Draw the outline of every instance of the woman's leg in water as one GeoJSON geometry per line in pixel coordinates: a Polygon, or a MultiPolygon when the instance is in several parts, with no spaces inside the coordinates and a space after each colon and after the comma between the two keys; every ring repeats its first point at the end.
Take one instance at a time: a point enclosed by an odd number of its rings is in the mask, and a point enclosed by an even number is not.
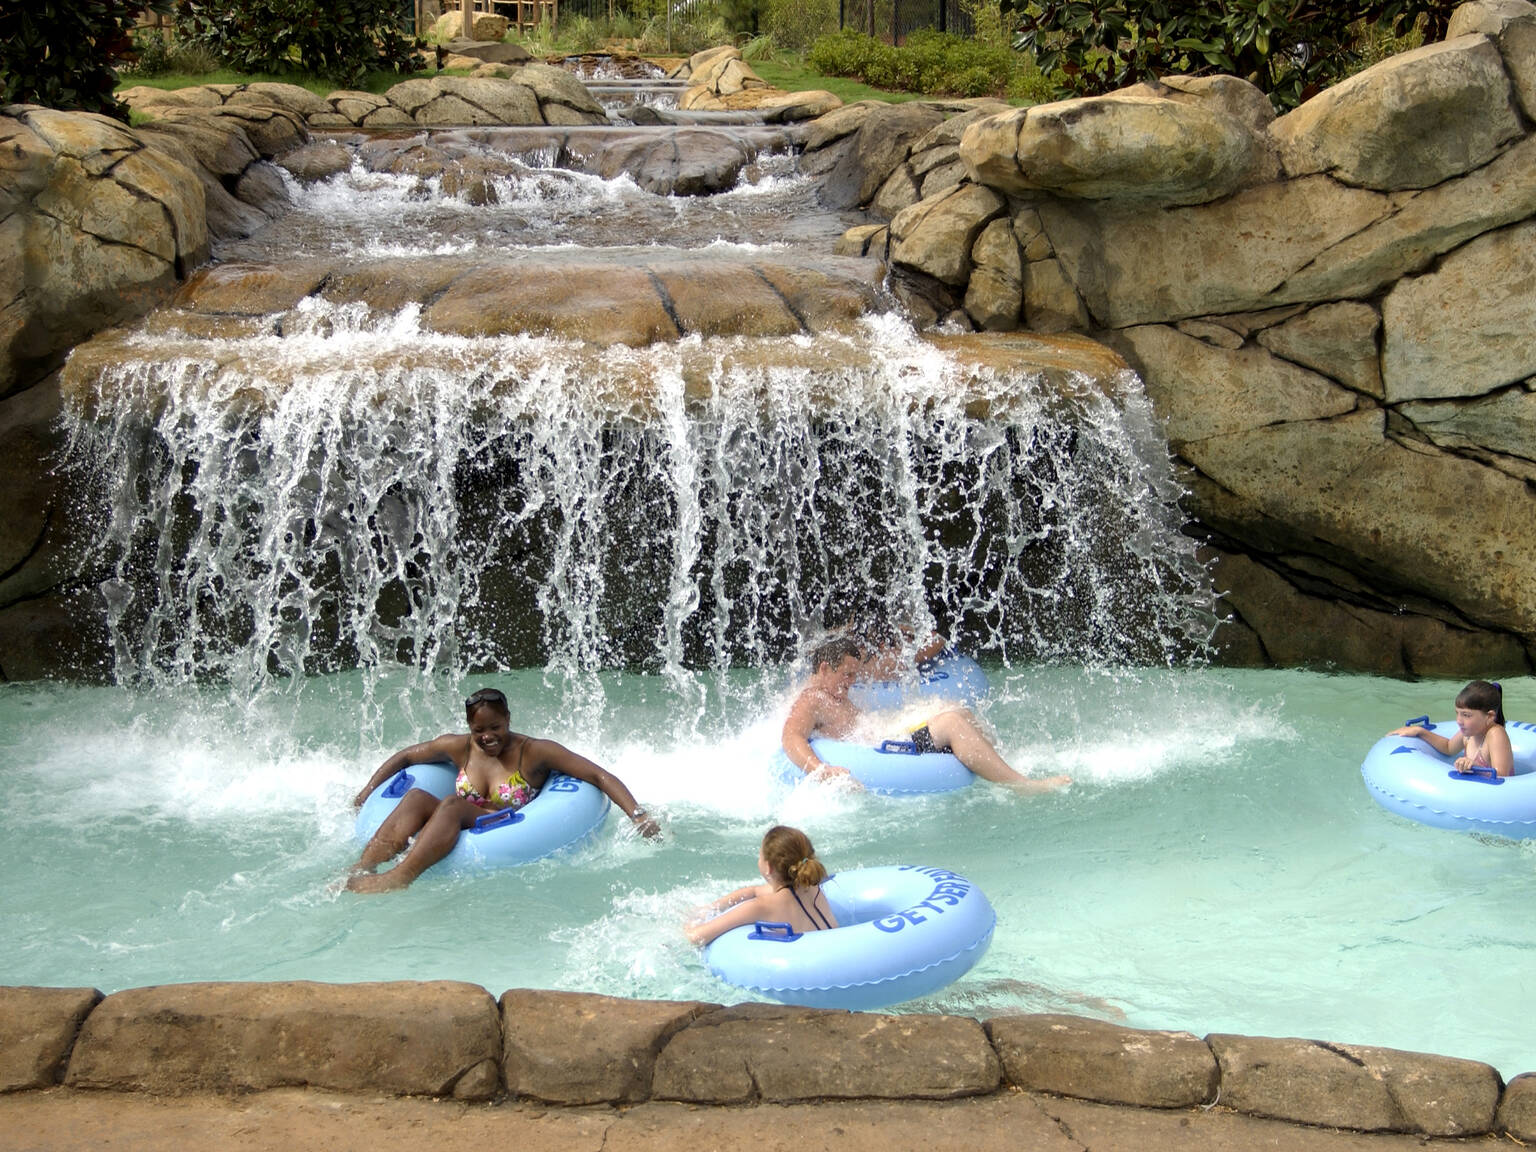
{"type": "Polygon", "coordinates": [[[420,789],[411,789],[385,818],[365,847],[358,861],[353,867],[352,872],[372,872],[381,864],[399,854],[428,821],[440,802],[435,795],[420,789]]]}
{"type": "Polygon", "coordinates": [[[348,889],[361,892],[388,891],[408,886],[416,877],[451,851],[463,829],[472,826],[485,810],[455,795],[440,801],[426,793],[413,789],[382,825],[360,859],[358,869],[347,881],[348,889]],[[418,821],[414,842],[404,857],[393,869],[380,875],[370,870],[400,851],[405,840],[396,840],[402,829],[409,827],[413,821],[418,821]],[[396,827],[391,828],[391,822],[413,796],[425,796],[430,805],[425,817],[421,817],[422,801],[415,801],[396,827]]]}
{"type": "Polygon", "coordinates": [[[1000,755],[991,741],[982,731],[969,711],[963,708],[941,713],[929,720],[928,727],[936,746],[942,748],[946,747],[975,775],[1022,792],[1039,792],[1053,790],[1071,783],[1070,777],[1062,775],[1037,780],[1028,778],[1014,770],[1000,755]]]}

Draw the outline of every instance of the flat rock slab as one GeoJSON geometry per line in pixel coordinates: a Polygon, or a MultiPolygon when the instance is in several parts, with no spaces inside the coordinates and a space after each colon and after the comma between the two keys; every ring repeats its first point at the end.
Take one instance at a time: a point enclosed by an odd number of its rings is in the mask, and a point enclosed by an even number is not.
{"type": "Polygon", "coordinates": [[[674,1036],[657,1058],[653,1086],[655,1099],[717,1104],[841,1098],[946,1099],[993,1092],[1000,1084],[1000,1063],[980,1024],[974,1019],[946,1016],[902,1016],[837,1012],[759,1004],[745,1004],[704,1015],[674,1036]]]}
{"type": "Polygon", "coordinates": [[[353,1098],[290,1088],[252,1095],[167,1098],[61,1090],[0,1095],[0,1125],[8,1147],[66,1152],[98,1152],[105,1147],[147,1152],[286,1152],[311,1148],[339,1152],[420,1152],[424,1148],[506,1148],[524,1152],[686,1152],[707,1149],[751,1149],[755,1152],[800,1152],[831,1147],[841,1152],[883,1152],[914,1147],[930,1152],[1185,1152],[1423,1152],[1422,1137],[1333,1131],[1238,1115],[1224,1110],[1150,1111],[1015,1093],[945,1102],[871,1101],[723,1108],[653,1103],[621,1110],[457,1103],[405,1098],[353,1098]]]}
{"type": "Polygon", "coordinates": [[[1022,1089],[1146,1107],[1163,1108],[1187,1107],[1208,1103],[1216,1099],[1219,1075],[1216,1059],[1204,1041],[1186,1032],[1139,1030],[1081,1017],[1045,1014],[992,1019],[985,1027],[1002,1060],[1004,1079],[1022,1089]]]}
{"type": "Polygon", "coordinates": [[[1491,1066],[1478,1062],[1377,1047],[1326,1043],[1307,1039],[1254,1037],[1214,1034],[1206,1038],[1221,1067],[1221,1103],[1239,1111],[1286,1120],[1359,1129],[1415,1132],[1430,1136],[1470,1136],[1491,1131],[1500,1094],[1500,1077],[1491,1066]]]}
{"type": "Polygon", "coordinates": [[[88,1016],[70,1059],[65,1083],[74,1088],[102,1088],[166,1094],[259,1090],[288,1086],[308,1086],[340,1091],[459,1096],[468,1099],[488,1099],[500,1094],[501,1037],[495,1002],[483,988],[463,982],[403,982],[334,985],[314,983],[198,983],[133,989],[108,995],[88,1016]]]}
{"type": "Polygon", "coordinates": [[[65,1060],[85,1017],[103,997],[96,989],[79,988],[0,987],[0,1093],[18,1090],[48,1087],[58,1083],[63,1073],[65,1060]]]}
{"type": "Polygon", "coordinates": [[[694,1002],[633,1000],[575,992],[517,990],[504,993],[500,1003],[504,1040],[503,1077],[509,1094],[560,1104],[635,1103],[648,1099],[656,1056],[672,1035],[698,1017],[721,1006],[694,1002]]]}

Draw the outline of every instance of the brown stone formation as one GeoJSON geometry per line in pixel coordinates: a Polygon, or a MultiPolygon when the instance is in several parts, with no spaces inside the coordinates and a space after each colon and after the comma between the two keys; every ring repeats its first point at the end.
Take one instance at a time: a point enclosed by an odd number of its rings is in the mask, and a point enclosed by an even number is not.
{"type": "Polygon", "coordinates": [[[987,1031],[1002,1060],[1003,1073],[1009,1083],[1025,1090],[1077,1096],[1090,1086],[1095,1100],[1171,1108],[1205,1105],[1217,1098],[1220,1071],[1209,1046],[1189,1033],[1134,1030],[1102,1021],[1052,1014],[998,1018],[987,1023],[987,1031]]]}
{"type": "Polygon", "coordinates": [[[944,319],[957,304],[978,329],[1085,332],[1120,350],[1141,375],[1187,476],[1189,510],[1206,540],[1229,617],[1217,640],[1231,663],[1320,664],[1399,675],[1518,675],[1536,668],[1536,369],[1536,136],[1527,132],[1536,90],[1536,7],[1524,0],[1475,0],[1458,9],[1446,41],[1386,59],[1277,119],[1262,94],[1236,77],[1176,78],[1090,99],[956,116],[963,173],[953,175],[945,133],[874,143],[880,119],[856,104],[812,124],[805,141],[809,169],[838,175],[834,187],[890,222],[889,236],[863,227],[844,238],[843,251],[885,248],[917,318],[944,319]],[[973,200],[986,189],[1007,203],[993,212],[973,200]]]}
{"type": "Polygon", "coordinates": [[[1491,1131],[1502,1087],[1497,1073],[1488,1065],[1380,1048],[1305,1040],[1213,1034],[1206,1039],[1218,1062],[1224,1103],[1241,1111],[1282,1119],[1373,1130],[1420,1132],[1430,1136],[1467,1136],[1491,1131]]]}
{"type": "Polygon", "coordinates": [[[494,1001],[483,988],[443,980],[430,983],[284,984],[196,983],[127,990],[107,996],[83,1022],[64,1080],[70,1087],[139,1091],[170,1095],[188,1092],[261,1090],[289,1086],[487,1099],[500,1093],[501,1035],[494,1001]]]}
{"type": "Polygon", "coordinates": [[[93,989],[0,988],[0,1094],[64,1087],[164,1097],[315,1088],[356,1097],[421,1096],[520,1101],[581,1108],[675,1101],[696,1107],[904,1100],[1008,1099],[1022,1092],[1163,1111],[1208,1108],[1311,1125],[1442,1138],[1504,1133],[1522,1142],[1536,1138],[1536,1076],[1517,1076],[1505,1087],[1493,1067],[1462,1059],[1314,1040],[1144,1030],[1063,1015],[1003,1016],[984,1021],[955,1016],[852,1013],[756,1003],[734,1005],[628,1000],[585,993],[513,990],[502,994],[499,1007],[478,985],[443,982],[333,985],[304,982],[192,984],[130,989],[104,997],[93,989]]]}
{"type": "MultiPolygon", "coordinates": [[[[1073,332],[1116,350],[1140,373],[1184,473],[1194,530],[1203,536],[1228,616],[1217,638],[1230,663],[1329,665],[1389,674],[1504,675],[1536,668],[1536,340],[1536,136],[1525,131],[1536,108],[1536,7],[1524,0],[1474,0],[1458,9],[1446,41],[1388,59],[1276,119],[1262,93],[1235,77],[1173,78],[1103,97],[1016,110],[992,101],[864,102],[828,111],[805,93],[767,113],[770,120],[826,113],[794,130],[827,202],[888,219],[850,230],[829,263],[657,261],[609,271],[598,284],[575,268],[534,275],[447,260],[415,261],[398,277],[361,265],[193,273],[222,240],[247,236],[287,207],[275,160],[300,180],[323,179],[355,163],[441,179],[471,200],[495,195],[485,167],[451,139],[464,125],[525,122],[594,173],[625,171],[657,193],[704,193],[731,185],[753,154],[717,135],[685,129],[664,149],[641,133],[582,148],[569,127],[604,119],[577,78],[541,63],[484,63],[480,75],[410,79],[382,96],[260,83],[126,94],[152,121],[133,131],[113,121],[22,107],[0,111],[0,444],[11,515],[0,521],[0,677],[93,671],[101,655],[60,575],[77,557],[50,473],[60,362],[81,345],[64,387],[81,387],[112,345],[81,344],[98,331],[142,315],[186,283],[175,322],[193,328],[207,315],[252,317],[308,296],[425,305],[425,324],[446,332],[538,331],[609,345],[721,333],[799,334],[835,331],[869,307],[887,260],[890,290],[918,323],[1036,336],[1073,332]],[[447,121],[460,126],[421,143],[361,131],[311,143],[309,128],[410,130],[447,121]]],[[[701,102],[778,100],[731,48],[700,53],[677,68],[701,102]]]]}

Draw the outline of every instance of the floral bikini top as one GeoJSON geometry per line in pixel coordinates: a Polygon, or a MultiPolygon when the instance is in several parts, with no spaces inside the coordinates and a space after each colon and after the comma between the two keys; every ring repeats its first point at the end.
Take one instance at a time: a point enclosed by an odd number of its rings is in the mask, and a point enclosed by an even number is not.
{"type": "Polygon", "coordinates": [[[505,780],[494,784],[495,798],[488,799],[477,792],[470,781],[465,769],[460,769],[456,779],[455,790],[457,795],[480,807],[494,810],[519,809],[529,803],[537,794],[537,790],[527,783],[518,770],[514,770],[505,780]]]}

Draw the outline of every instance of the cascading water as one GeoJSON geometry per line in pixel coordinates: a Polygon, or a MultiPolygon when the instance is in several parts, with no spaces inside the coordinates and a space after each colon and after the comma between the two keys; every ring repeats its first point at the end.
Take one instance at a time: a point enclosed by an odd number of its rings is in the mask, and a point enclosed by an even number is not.
{"type": "MultiPolygon", "coordinates": [[[[0,685],[0,958],[11,982],[117,988],[196,979],[467,979],[489,988],[548,987],[667,999],[725,998],[677,927],[689,908],[747,880],[764,826],[781,820],[804,827],[833,868],[914,861],[957,868],[989,894],[1000,915],[992,950],[963,982],[912,1008],[971,1013],[1070,1011],[1145,1027],[1308,1036],[1493,1059],[1507,1076],[1536,1067],[1519,981],[1445,982],[1445,970],[1520,971],[1534,950],[1532,855],[1392,820],[1359,788],[1358,757],[1380,733],[1452,696],[1455,688],[1309,673],[1210,669],[1200,659],[1212,622],[1210,582],[1182,525],[1166,446],[1135,377],[1018,369],[1013,347],[977,334],[918,338],[880,292],[876,263],[827,256],[853,218],[822,209],[777,132],[732,130],[743,179],[717,196],[671,197],[550,163],[601,158],[601,129],[584,141],[480,131],[350,139],[352,171],[294,193],[296,210],[248,239],[222,245],[208,279],[130,331],[96,337],[65,368],[72,467],[98,531],[94,563],[115,652],[116,685],[0,685]],[[552,736],[614,771],[666,826],[658,847],[613,820],[587,850],[491,878],[427,873],[407,892],[371,901],[338,894],[334,884],[356,855],[349,799],[384,756],[459,722],[465,688],[504,686],[521,730],[552,736]],[[993,687],[979,707],[1009,762],[1028,774],[1071,773],[1072,789],[1025,801],[986,786],[905,802],[780,779],[771,764],[790,682],[782,668],[818,630],[871,608],[944,629],[986,663],[993,687]],[[585,341],[483,320],[517,314],[518,299],[481,299],[503,281],[536,295],[541,278],[565,291],[595,280],[699,289],[689,337],[621,342],[605,312],[585,341]],[[732,335],[736,292],[787,300],[774,336],[732,335]],[[827,295],[855,306],[813,312],[827,295]]],[[[1507,699],[1530,699],[1536,686],[1506,682],[1507,699]]]]}
{"type": "Polygon", "coordinates": [[[1175,484],[1145,401],[1130,383],[1112,398],[1086,380],[1065,391],[1023,374],[975,375],[891,316],[870,319],[861,333],[791,340],[793,354],[730,336],[593,354],[566,341],[521,336],[475,339],[422,332],[412,309],[386,317],[307,300],[256,335],[201,337],[163,332],[135,340],[146,359],[118,364],[100,382],[100,398],[73,413],[74,456],[115,499],[103,535],[116,569],[104,587],[120,678],[158,684],[218,675],[252,691],[267,678],[397,662],[436,670],[545,665],[560,676],[618,666],[666,671],[780,663],[809,632],[879,607],[897,618],[932,619],[972,649],[1008,659],[1164,663],[1200,649],[1211,615],[1203,574],[1179,528],[1175,484]]]}

